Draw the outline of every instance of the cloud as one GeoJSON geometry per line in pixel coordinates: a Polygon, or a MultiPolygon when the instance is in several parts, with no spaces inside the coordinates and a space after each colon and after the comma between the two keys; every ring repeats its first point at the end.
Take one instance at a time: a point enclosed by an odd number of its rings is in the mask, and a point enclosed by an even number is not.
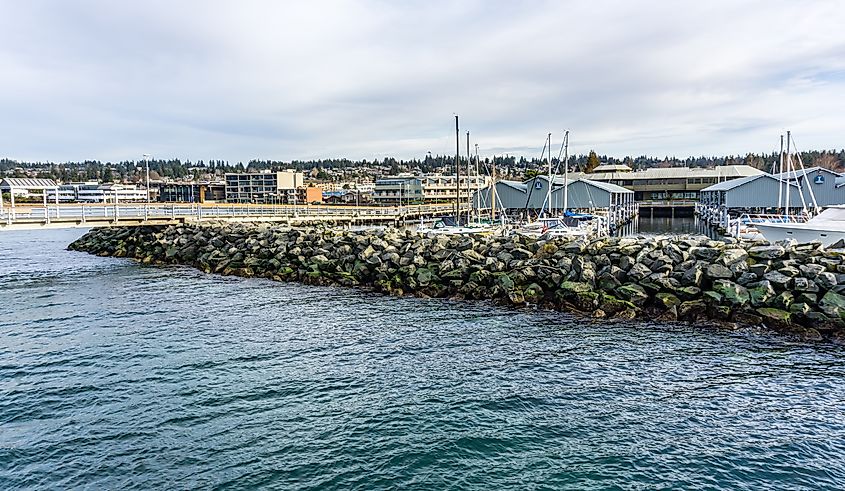
{"type": "Polygon", "coordinates": [[[145,2],[0,0],[0,27],[10,41],[0,46],[0,108],[5,117],[0,130],[0,154],[26,160],[133,159],[144,153],[187,159],[277,159],[411,157],[454,152],[453,114],[457,112],[483,153],[538,154],[548,131],[559,141],[564,129],[571,130],[573,152],[595,151],[612,155],[665,155],[740,154],[775,150],[779,134],[790,127],[802,148],[842,148],[845,106],[845,33],[841,29],[845,16],[837,1],[796,2],[780,1],[648,2],[597,1],[583,2],[393,2],[151,1],[145,2]]]}

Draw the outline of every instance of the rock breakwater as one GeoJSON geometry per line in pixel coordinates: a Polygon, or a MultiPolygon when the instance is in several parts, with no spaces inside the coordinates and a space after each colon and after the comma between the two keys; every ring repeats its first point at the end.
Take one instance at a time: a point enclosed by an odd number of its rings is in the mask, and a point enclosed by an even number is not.
{"type": "Polygon", "coordinates": [[[748,244],[693,237],[653,238],[606,238],[594,240],[541,240],[518,237],[425,236],[396,230],[353,232],[329,229],[293,229],[267,224],[200,223],[155,227],[151,226],[93,229],[68,247],[100,256],[131,257],[144,263],[190,265],[206,272],[332,286],[363,287],[393,295],[489,300],[516,305],[531,305],[574,312],[598,318],[639,318],[761,325],[815,339],[845,341],[845,250],[824,249],[818,244],[748,244]]]}

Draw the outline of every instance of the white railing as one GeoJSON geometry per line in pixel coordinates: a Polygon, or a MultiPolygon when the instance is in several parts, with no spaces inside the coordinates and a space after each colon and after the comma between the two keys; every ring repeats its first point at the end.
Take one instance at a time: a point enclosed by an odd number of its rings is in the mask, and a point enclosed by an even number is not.
{"type": "Polygon", "coordinates": [[[296,218],[300,219],[315,218],[334,219],[382,219],[387,220],[450,212],[453,208],[448,205],[416,205],[381,207],[366,207],[319,205],[184,204],[138,203],[121,204],[37,205],[19,206],[15,208],[5,207],[0,210],[0,223],[10,225],[23,222],[51,223],[56,221],[69,222],[107,221],[181,219],[206,220],[244,218],[296,218]]]}

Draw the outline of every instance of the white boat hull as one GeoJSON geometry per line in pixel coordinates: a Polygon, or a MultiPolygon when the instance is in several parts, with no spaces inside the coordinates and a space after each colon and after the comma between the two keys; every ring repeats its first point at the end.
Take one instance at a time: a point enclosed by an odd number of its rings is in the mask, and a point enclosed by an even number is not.
{"type": "Polygon", "coordinates": [[[794,239],[799,243],[807,243],[815,241],[819,241],[826,246],[832,245],[840,240],[845,240],[845,230],[836,230],[813,224],[808,222],[799,224],[777,224],[773,223],[767,224],[755,224],[755,226],[769,242],[774,242],[782,240],[794,239]]]}

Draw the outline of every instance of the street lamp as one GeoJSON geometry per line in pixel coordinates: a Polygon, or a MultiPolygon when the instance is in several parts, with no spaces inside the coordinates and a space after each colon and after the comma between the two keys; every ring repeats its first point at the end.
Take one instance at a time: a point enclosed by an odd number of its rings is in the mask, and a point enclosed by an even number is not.
{"type": "Polygon", "coordinates": [[[146,173],[146,184],[147,200],[146,200],[149,205],[150,201],[150,181],[149,160],[150,154],[143,154],[144,159],[145,163],[146,173]]]}

